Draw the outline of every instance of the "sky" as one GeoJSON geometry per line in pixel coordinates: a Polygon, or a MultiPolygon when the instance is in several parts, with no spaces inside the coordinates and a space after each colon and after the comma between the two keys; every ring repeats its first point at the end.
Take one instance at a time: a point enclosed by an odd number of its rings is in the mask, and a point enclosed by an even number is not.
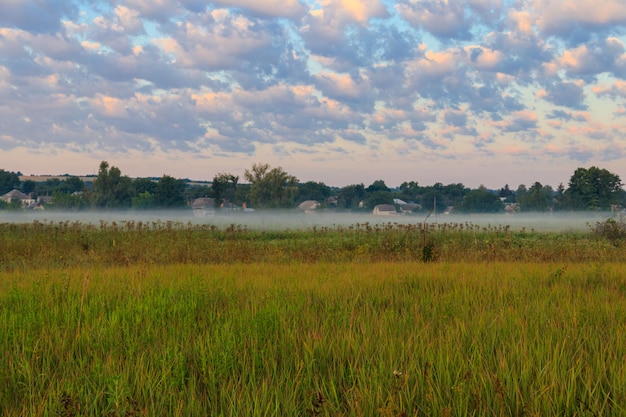
{"type": "Polygon", "coordinates": [[[302,181],[317,181],[338,187],[382,180],[391,188],[411,180],[423,185],[461,183],[469,187],[515,188],[520,184],[566,185],[576,168],[595,166],[607,169],[626,182],[626,2],[622,0],[221,0],[209,2],[198,0],[4,0],[0,2],[0,169],[26,174],[95,174],[104,159],[130,177],[163,176],[208,181],[221,172],[241,176],[257,162],[280,168],[302,181]]]}

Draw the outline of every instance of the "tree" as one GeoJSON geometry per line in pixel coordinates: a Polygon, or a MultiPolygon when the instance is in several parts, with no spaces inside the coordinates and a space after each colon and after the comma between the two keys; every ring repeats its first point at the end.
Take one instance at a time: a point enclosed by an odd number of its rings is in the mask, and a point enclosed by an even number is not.
{"type": "Polygon", "coordinates": [[[93,203],[95,207],[102,208],[109,208],[130,207],[132,195],[132,182],[129,177],[121,175],[121,171],[115,166],[109,167],[108,161],[102,161],[100,165],[98,175],[94,182],[94,186],[93,203]]]}
{"type": "Polygon", "coordinates": [[[296,177],[288,174],[279,167],[270,170],[269,164],[254,164],[251,170],[246,170],[244,176],[250,184],[249,197],[252,204],[259,208],[278,208],[293,207],[294,201],[294,197],[297,191],[297,185],[298,181],[296,177]]]}
{"type": "Polygon", "coordinates": [[[299,184],[298,185],[298,191],[296,199],[297,202],[300,203],[307,200],[315,200],[322,203],[331,195],[331,188],[325,184],[321,182],[316,182],[311,181],[299,184]]]}
{"type": "Polygon", "coordinates": [[[553,199],[554,191],[549,185],[544,186],[539,182],[535,182],[532,186],[518,197],[517,200],[522,211],[546,211],[551,209],[554,204],[554,197],[553,199]]]}
{"type": "Polygon", "coordinates": [[[515,196],[514,192],[510,189],[508,184],[505,184],[505,186],[499,190],[499,197],[504,199],[504,201],[508,203],[512,203],[515,202],[515,196]]]}
{"type": "Polygon", "coordinates": [[[163,208],[180,208],[186,205],[184,194],[186,187],[184,180],[176,179],[168,175],[164,175],[158,182],[154,196],[154,203],[156,207],[163,208]]]}
{"type": "Polygon", "coordinates": [[[213,179],[211,187],[213,196],[218,207],[224,203],[229,201],[231,202],[233,201],[239,179],[239,177],[228,173],[218,173],[213,179]]]}
{"type": "Polygon", "coordinates": [[[378,191],[382,191],[389,192],[390,190],[387,186],[383,180],[376,180],[370,185],[366,188],[366,192],[371,193],[377,192],[378,191]]]}
{"type": "Polygon", "coordinates": [[[349,185],[340,189],[338,193],[338,208],[349,209],[356,209],[360,208],[360,204],[366,196],[365,188],[363,184],[352,184],[354,185],[349,185]]]}
{"type": "Polygon", "coordinates": [[[369,186],[365,190],[367,194],[364,200],[364,204],[365,208],[372,210],[376,205],[383,204],[393,204],[393,196],[390,190],[387,186],[383,180],[376,180],[369,186]]]}
{"type": "Polygon", "coordinates": [[[450,206],[461,206],[464,197],[470,190],[461,183],[453,184],[449,184],[445,186],[441,183],[436,183],[431,186],[422,187],[419,198],[417,201],[425,210],[429,211],[433,209],[435,202],[437,212],[443,211],[450,206]]]}
{"type": "Polygon", "coordinates": [[[75,211],[79,210],[86,209],[88,205],[88,202],[85,197],[84,194],[80,193],[73,194],[73,193],[58,191],[53,191],[52,197],[53,205],[55,209],[73,210],[75,211]]]}
{"type": "Polygon", "coordinates": [[[367,194],[366,198],[364,200],[364,204],[365,208],[372,210],[376,205],[383,204],[393,204],[393,196],[391,192],[382,190],[378,190],[367,194]]]}
{"type": "Polygon", "coordinates": [[[612,204],[617,204],[623,202],[624,196],[624,192],[621,181],[618,175],[612,173],[607,170],[593,166],[588,169],[582,168],[576,169],[569,182],[569,186],[565,193],[567,201],[572,209],[577,210],[588,210],[609,209],[612,204]]]}
{"type": "Polygon", "coordinates": [[[157,190],[157,182],[151,178],[138,178],[133,181],[133,187],[137,196],[143,193],[147,192],[151,194],[155,194],[157,190]]]}
{"type": "Polygon", "coordinates": [[[9,172],[2,169],[0,169],[0,195],[6,194],[14,189],[18,189],[20,185],[20,180],[18,174],[13,172],[9,172]]]}
{"type": "Polygon", "coordinates": [[[566,190],[563,184],[564,183],[560,183],[555,193],[554,200],[554,210],[563,210],[567,208],[568,206],[567,197],[565,192],[566,190]]]}
{"type": "Polygon", "coordinates": [[[478,189],[469,191],[465,196],[459,208],[461,212],[472,213],[494,213],[502,211],[504,208],[504,204],[497,193],[491,192],[481,185],[478,189]]]}
{"type": "Polygon", "coordinates": [[[419,185],[417,181],[411,181],[409,182],[403,182],[400,186],[398,190],[398,198],[410,202],[417,201],[419,195],[421,187],[419,185]]]}
{"type": "Polygon", "coordinates": [[[132,197],[132,206],[134,209],[143,210],[154,208],[155,202],[154,195],[147,191],[143,191],[138,194],[134,197],[132,197]]]}
{"type": "Polygon", "coordinates": [[[23,193],[27,195],[36,190],[37,184],[35,181],[31,180],[26,180],[21,182],[21,189],[23,193]]]}

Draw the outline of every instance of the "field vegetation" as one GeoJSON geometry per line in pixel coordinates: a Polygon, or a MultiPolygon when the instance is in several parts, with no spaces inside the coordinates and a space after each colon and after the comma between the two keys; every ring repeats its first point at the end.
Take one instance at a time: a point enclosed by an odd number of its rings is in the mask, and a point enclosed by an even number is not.
{"type": "Polygon", "coordinates": [[[0,225],[0,416],[425,416],[597,416],[626,415],[626,250],[620,221],[597,223],[584,232],[558,233],[465,224],[361,224],[293,230],[263,230],[234,225],[224,227],[170,222],[128,222],[92,224],[37,222],[0,225]]]}

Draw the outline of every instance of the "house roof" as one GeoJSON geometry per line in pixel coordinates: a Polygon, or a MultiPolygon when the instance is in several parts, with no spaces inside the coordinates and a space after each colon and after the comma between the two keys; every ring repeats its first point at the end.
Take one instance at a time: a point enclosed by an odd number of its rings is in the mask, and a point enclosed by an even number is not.
{"type": "Polygon", "coordinates": [[[394,205],[388,204],[379,204],[374,207],[374,210],[380,212],[396,212],[396,209],[394,205]]]}
{"type": "Polygon", "coordinates": [[[298,205],[298,209],[307,211],[309,210],[313,210],[317,209],[320,205],[319,201],[313,200],[306,200],[304,201],[298,205]]]}
{"type": "Polygon", "coordinates": [[[214,199],[206,197],[202,197],[204,198],[197,198],[192,201],[191,207],[194,209],[200,209],[213,208],[214,206],[214,199]]]}
{"type": "Polygon", "coordinates": [[[18,200],[26,200],[30,198],[30,197],[20,191],[16,189],[13,190],[8,192],[1,196],[0,199],[7,201],[18,200]]]}

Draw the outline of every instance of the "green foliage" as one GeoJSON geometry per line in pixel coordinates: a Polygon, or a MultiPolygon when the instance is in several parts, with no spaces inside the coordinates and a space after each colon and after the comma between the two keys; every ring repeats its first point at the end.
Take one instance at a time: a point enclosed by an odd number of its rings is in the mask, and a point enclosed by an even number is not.
{"type": "Polygon", "coordinates": [[[593,166],[588,169],[582,168],[576,169],[569,182],[569,187],[565,194],[569,207],[575,210],[604,210],[609,209],[612,204],[619,204],[624,202],[624,192],[621,181],[618,175],[612,173],[607,170],[593,166]]]}
{"type": "Polygon", "coordinates": [[[360,209],[360,204],[365,197],[366,193],[365,188],[363,184],[352,184],[354,185],[349,185],[340,189],[338,193],[338,208],[345,209],[360,209]]]}
{"type": "Polygon", "coordinates": [[[144,191],[132,198],[132,209],[145,210],[151,209],[155,207],[155,199],[153,195],[148,191],[144,191]]]}
{"type": "Polygon", "coordinates": [[[381,191],[385,192],[389,192],[390,190],[387,186],[383,180],[376,180],[370,185],[365,190],[369,193],[381,192],[381,191]]]}
{"type": "Polygon", "coordinates": [[[484,187],[478,188],[480,189],[470,191],[465,195],[461,203],[458,207],[460,212],[473,213],[493,213],[502,212],[504,208],[504,204],[500,199],[498,194],[489,191],[484,187]]]}
{"type": "Polygon", "coordinates": [[[348,226],[316,227],[299,230],[257,230],[235,225],[220,227],[209,224],[189,224],[170,222],[134,222],[87,224],[64,222],[58,223],[36,222],[29,224],[0,224],[0,268],[11,271],[27,269],[34,265],[49,265],[59,267],[83,266],[88,267],[134,264],[172,264],[187,263],[200,264],[254,262],[287,263],[292,262],[343,262],[352,261],[367,262],[388,261],[487,262],[511,260],[541,262],[563,262],[626,261],[625,240],[613,241],[604,238],[598,239],[596,234],[513,231],[507,226],[481,226],[469,224],[398,224],[394,223],[376,224],[363,223],[348,226]]]}
{"type": "Polygon", "coordinates": [[[186,206],[186,201],[184,197],[184,193],[186,188],[186,184],[183,180],[177,179],[167,175],[160,178],[157,184],[156,190],[153,196],[155,206],[159,208],[180,208],[186,206]]]}
{"type": "Polygon", "coordinates": [[[94,182],[93,205],[98,208],[126,208],[131,206],[132,200],[132,181],[129,177],[121,175],[121,171],[117,167],[113,166],[109,169],[109,163],[103,160],[100,165],[98,175],[94,182]]]}
{"type": "Polygon", "coordinates": [[[364,201],[364,207],[371,210],[377,205],[382,204],[393,204],[393,194],[389,191],[382,190],[378,190],[373,192],[368,193],[368,194],[364,201]]]}
{"type": "Polygon", "coordinates": [[[535,211],[544,212],[553,208],[554,204],[554,199],[553,197],[554,193],[551,187],[547,185],[543,186],[540,182],[535,182],[531,187],[518,195],[517,200],[521,211],[535,211]]]}
{"type": "Polygon", "coordinates": [[[321,182],[316,182],[311,181],[307,182],[298,184],[298,190],[296,198],[296,202],[300,203],[307,200],[314,200],[319,202],[323,204],[327,198],[331,196],[331,188],[323,183],[321,182]]]}
{"type": "Polygon", "coordinates": [[[135,194],[138,196],[143,193],[147,192],[154,195],[157,191],[157,182],[151,178],[138,178],[133,181],[133,186],[135,194]]]}
{"type": "Polygon", "coordinates": [[[431,211],[435,208],[437,212],[443,212],[449,207],[457,207],[462,204],[464,197],[470,190],[461,183],[444,185],[441,183],[436,183],[431,186],[422,187],[419,193],[419,198],[415,201],[418,203],[427,211],[431,211]]]}
{"type": "Polygon", "coordinates": [[[0,414],[7,417],[27,416],[340,416],[617,416],[626,413],[626,361],[622,360],[626,343],[624,291],[626,284],[622,263],[430,263],[403,262],[362,264],[358,263],[194,265],[153,266],[146,264],[107,268],[41,268],[16,274],[0,272],[0,381],[0,414]]]}
{"type": "Polygon", "coordinates": [[[50,208],[68,210],[82,210],[87,209],[89,204],[86,198],[84,193],[80,193],[72,194],[68,192],[56,191],[52,194],[52,199],[53,205],[47,207],[50,208]]]}
{"type": "Polygon", "coordinates": [[[249,197],[253,206],[259,208],[285,208],[294,206],[294,199],[297,192],[297,178],[284,172],[282,168],[278,167],[270,170],[269,164],[254,164],[251,170],[246,170],[244,176],[250,184],[249,197]]]}
{"type": "Polygon", "coordinates": [[[220,173],[214,177],[211,186],[213,198],[214,198],[218,207],[225,202],[233,202],[238,183],[239,177],[231,174],[225,173],[220,173]]]}
{"type": "Polygon", "coordinates": [[[15,189],[18,189],[20,185],[20,181],[19,176],[17,173],[5,171],[4,169],[0,169],[0,196],[15,189]]]}
{"type": "Polygon", "coordinates": [[[616,244],[626,239],[626,217],[622,216],[616,219],[611,218],[601,221],[590,227],[593,234],[602,239],[606,239],[616,244]]]}

